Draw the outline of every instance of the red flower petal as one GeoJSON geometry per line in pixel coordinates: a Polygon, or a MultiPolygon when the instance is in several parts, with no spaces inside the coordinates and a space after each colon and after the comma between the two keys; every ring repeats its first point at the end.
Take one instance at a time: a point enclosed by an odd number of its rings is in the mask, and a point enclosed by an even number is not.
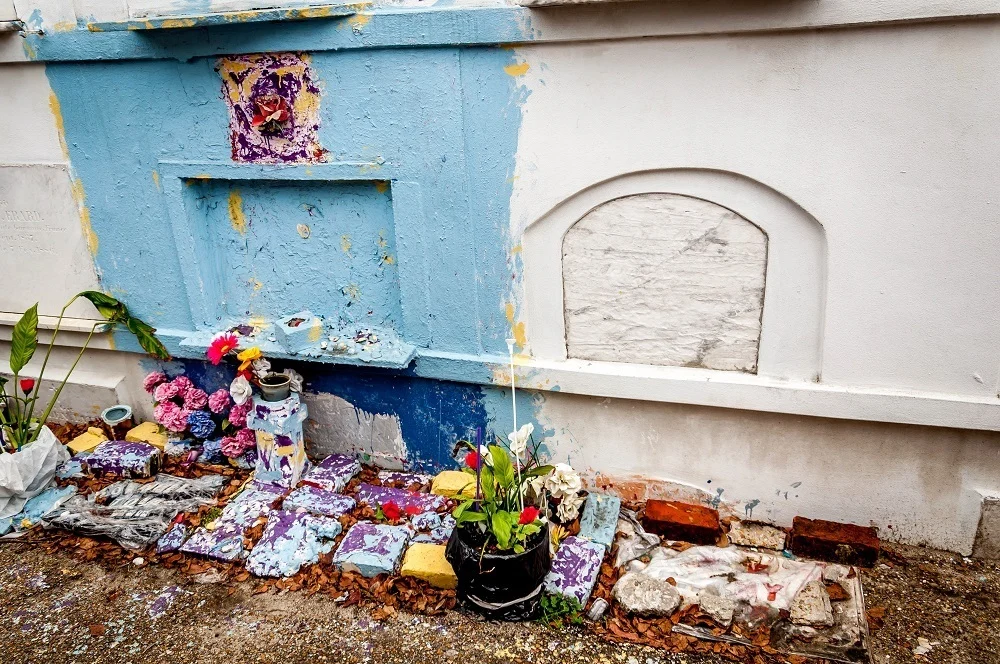
{"type": "Polygon", "coordinates": [[[404,509],[405,513],[409,516],[415,516],[421,514],[422,512],[421,508],[415,505],[409,505],[404,509]]]}
{"type": "Polygon", "coordinates": [[[384,515],[388,520],[393,521],[398,520],[402,514],[401,510],[398,504],[392,501],[389,501],[381,506],[384,515]]]}
{"type": "Polygon", "coordinates": [[[32,378],[24,378],[19,381],[20,387],[23,393],[27,395],[31,392],[35,385],[35,380],[32,378]]]}
{"type": "Polygon", "coordinates": [[[479,454],[475,451],[471,451],[466,454],[465,459],[465,463],[468,467],[473,468],[479,467],[479,454]]]}
{"type": "Polygon", "coordinates": [[[539,510],[536,506],[528,506],[521,512],[519,520],[519,525],[526,525],[534,522],[538,518],[539,510]]]}

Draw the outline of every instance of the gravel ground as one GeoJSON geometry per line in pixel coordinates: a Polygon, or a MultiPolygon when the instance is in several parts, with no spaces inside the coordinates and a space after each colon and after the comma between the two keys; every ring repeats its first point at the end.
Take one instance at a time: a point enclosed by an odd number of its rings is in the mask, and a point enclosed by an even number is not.
{"type": "MultiPolygon", "coordinates": [[[[439,617],[417,617],[400,614],[380,623],[370,619],[368,612],[338,607],[330,598],[296,593],[252,595],[250,584],[197,583],[177,571],[142,565],[108,569],[96,562],[82,562],[64,553],[46,554],[30,544],[15,542],[0,543],[0,661],[14,663],[82,663],[185,664],[227,662],[294,662],[298,661],[402,663],[503,662],[634,664],[677,663],[703,664],[721,660],[605,642],[581,629],[559,630],[536,624],[492,624],[455,611],[439,617]]],[[[873,657],[875,664],[930,662],[973,664],[1000,663],[1000,621],[996,617],[1000,588],[1000,567],[925,549],[899,547],[897,553],[864,576],[869,606],[884,612],[884,626],[873,634],[873,657]],[[927,655],[913,655],[921,636],[931,644],[927,655]]]]}

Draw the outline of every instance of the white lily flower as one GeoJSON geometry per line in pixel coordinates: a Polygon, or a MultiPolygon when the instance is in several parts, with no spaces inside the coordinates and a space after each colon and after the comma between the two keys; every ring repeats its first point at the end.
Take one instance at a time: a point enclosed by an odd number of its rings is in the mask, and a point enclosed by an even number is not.
{"type": "Polygon", "coordinates": [[[249,381],[240,374],[232,382],[230,388],[230,395],[236,405],[243,405],[249,400],[252,394],[252,387],[249,381]]]}
{"type": "Polygon", "coordinates": [[[512,432],[508,434],[509,445],[510,451],[519,459],[526,449],[530,437],[534,430],[533,423],[527,423],[520,427],[517,432],[512,432]]]}
{"type": "Polygon", "coordinates": [[[303,389],[304,379],[301,374],[290,368],[286,368],[281,373],[289,377],[291,391],[301,393],[303,389]]]}

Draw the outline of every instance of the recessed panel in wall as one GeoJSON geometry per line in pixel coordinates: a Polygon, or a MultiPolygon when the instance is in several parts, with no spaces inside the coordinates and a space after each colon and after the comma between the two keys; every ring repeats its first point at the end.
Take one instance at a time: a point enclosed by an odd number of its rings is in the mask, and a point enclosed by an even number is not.
{"type": "Polygon", "coordinates": [[[568,230],[563,243],[563,270],[567,348],[569,357],[593,360],[756,372],[767,253],[767,237],[758,227],[728,209],[700,199],[671,194],[649,193],[629,196],[604,203],[589,212],[568,230]]]}
{"type": "Polygon", "coordinates": [[[387,182],[362,181],[350,182],[192,179],[186,180],[185,207],[198,243],[205,246],[201,260],[211,263],[201,267],[207,297],[217,305],[219,319],[278,318],[305,308],[333,322],[397,328],[401,316],[391,190],[387,182]]]}

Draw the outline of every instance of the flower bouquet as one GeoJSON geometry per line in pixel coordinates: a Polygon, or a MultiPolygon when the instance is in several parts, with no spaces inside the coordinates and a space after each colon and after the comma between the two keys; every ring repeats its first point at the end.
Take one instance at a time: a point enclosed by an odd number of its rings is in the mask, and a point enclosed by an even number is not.
{"type": "Polygon", "coordinates": [[[235,403],[242,405],[250,399],[254,384],[260,389],[263,397],[267,401],[280,401],[288,397],[291,391],[301,393],[303,386],[303,377],[292,369],[286,369],[281,372],[273,372],[270,361],[264,357],[259,347],[253,346],[239,351],[239,336],[233,332],[226,332],[215,337],[210,344],[206,353],[208,358],[214,365],[218,365],[227,357],[235,357],[239,362],[237,374],[230,387],[230,393],[235,403]]]}

